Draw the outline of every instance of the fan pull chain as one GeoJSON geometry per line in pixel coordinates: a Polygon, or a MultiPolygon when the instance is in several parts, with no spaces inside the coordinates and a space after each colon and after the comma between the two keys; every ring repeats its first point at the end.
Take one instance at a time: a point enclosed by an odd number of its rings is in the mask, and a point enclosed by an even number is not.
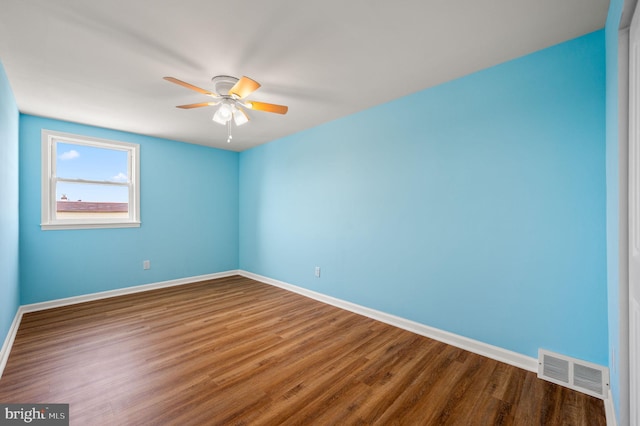
{"type": "Polygon", "coordinates": [[[229,120],[228,122],[227,120],[227,124],[228,136],[227,143],[230,143],[232,138],[231,131],[231,120],[229,120]]]}

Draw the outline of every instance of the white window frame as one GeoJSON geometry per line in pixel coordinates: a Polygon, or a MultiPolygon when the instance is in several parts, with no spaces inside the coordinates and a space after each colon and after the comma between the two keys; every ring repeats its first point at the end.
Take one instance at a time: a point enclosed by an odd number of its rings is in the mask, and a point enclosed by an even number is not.
{"type": "MultiPolygon", "coordinates": [[[[140,149],[138,144],[115,141],[65,133],[42,129],[42,144],[41,229],[48,230],[140,227],[140,193],[139,170],[139,155],[140,149]],[[128,218],[87,218],[57,219],[56,214],[56,182],[61,181],[70,181],[82,183],[101,184],[102,182],[89,180],[75,179],[61,179],[56,176],[57,142],[76,144],[106,149],[124,151],[128,153],[128,181],[119,185],[129,186],[129,198],[128,202],[129,212],[128,218]]],[[[114,185],[114,182],[104,182],[104,184],[114,185]]]]}

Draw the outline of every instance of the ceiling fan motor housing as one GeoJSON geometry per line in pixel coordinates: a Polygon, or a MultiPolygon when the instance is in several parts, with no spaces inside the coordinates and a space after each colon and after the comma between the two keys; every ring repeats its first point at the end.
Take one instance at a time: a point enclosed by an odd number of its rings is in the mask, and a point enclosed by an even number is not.
{"type": "Polygon", "coordinates": [[[214,89],[214,92],[218,95],[222,97],[229,97],[229,90],[237,83],[239,79],[235,77],[224,75],[220,75],[212,78],[213,85],[214,89]]]}

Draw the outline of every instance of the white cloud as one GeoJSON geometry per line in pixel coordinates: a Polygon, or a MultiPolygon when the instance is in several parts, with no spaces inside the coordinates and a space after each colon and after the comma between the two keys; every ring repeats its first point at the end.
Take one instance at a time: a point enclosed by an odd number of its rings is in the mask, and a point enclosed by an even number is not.
{"type": "Polygon", "coordinates": [[[121,172],[117,175],[112,177],[113,180],[120,181],[127,181],[128,179],[127,175],[121,172]]]}
{"type": "Polygon", "coordinates": [[[62,160],[70,160],[78,157],[81,155],[75,150],[71,150],[60,154],[58,158],[62,160]]]}

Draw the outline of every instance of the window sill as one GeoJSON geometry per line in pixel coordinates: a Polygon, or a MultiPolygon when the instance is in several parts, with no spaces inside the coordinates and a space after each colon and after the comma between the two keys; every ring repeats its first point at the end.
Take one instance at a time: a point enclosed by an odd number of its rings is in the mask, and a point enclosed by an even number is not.
{"type": "Polygon", "coordinates": [[[141,226],[141,222],[138,221],[134,222],[124,222],[102,223],[45,223],[40,225],[42,230],[62,230],[85,229],[115,228],[132,228],[141,226]]]}

